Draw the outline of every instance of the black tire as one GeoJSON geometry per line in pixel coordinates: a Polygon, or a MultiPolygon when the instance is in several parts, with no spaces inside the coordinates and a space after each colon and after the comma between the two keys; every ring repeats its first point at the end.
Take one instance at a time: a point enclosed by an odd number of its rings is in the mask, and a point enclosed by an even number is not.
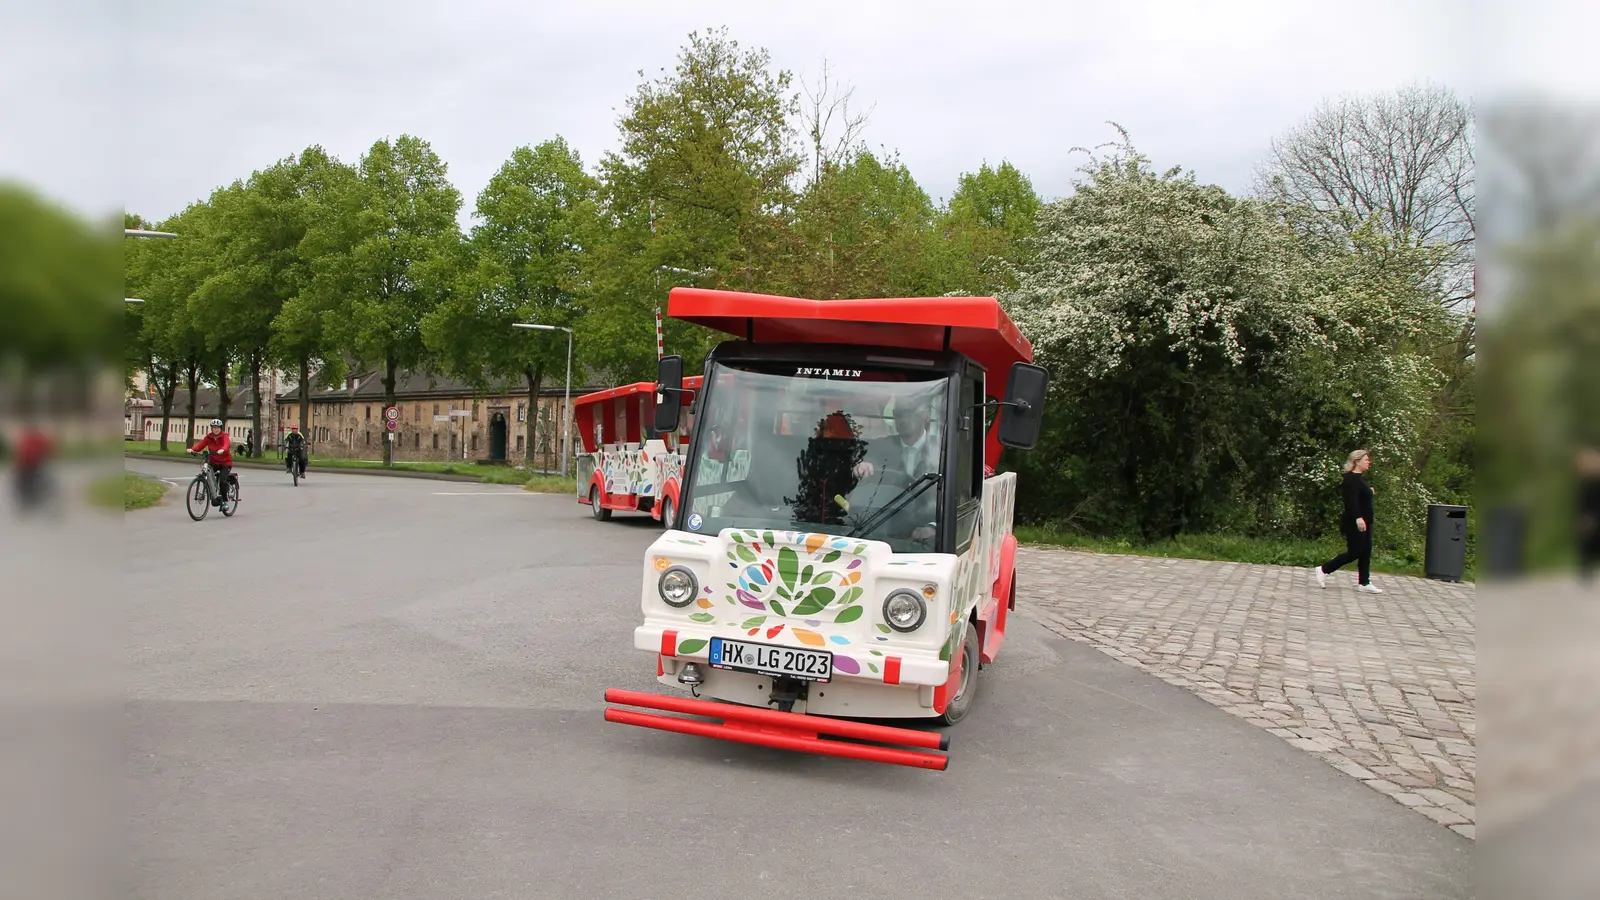
{"type": "Polygon", "coordinates": [[[673,501],[670,497],[665,497],[662,502],[662,511],[661,520],[665,528],[669,530],[673,528],[673,517],[675,513],[673,501]]]}
{"type": "Polygon", "coordinates": [[[598,521],[608,521],[611,517],[611,510],[602,508],[599,493],[599,489],[597,485],[591,485],[589,496],[592,516],[598,521]]]}
{"type": "Polygon", "coordinates": [[[977,684],[980,665],[980,655],[976,624],[968,621],[961,649],[963,660],[961,682],[955,695],[949,699],[944,713],[937,718],[938,724],[946,726],[958,723],[968,715],[977,692],[977,684]]]}
{"type": "Polygon", "coordinates": [[[196,475],[186,492],[186,507],[191,519],[198,522],[204,519],[208,513],[211,506],[211,494],[209,485],[204,477],[196,475]],[[196,515],[196,507],[197,503],[200,512],[196,515]]]}
{"type": "Polygon", "coordinates": [[[292,477],[294,486],[297,487],[300,479],[300,474],[298,466],[292,464],[291,467],[292,477]]]}
{"type": "Polygon", "coordinates": [[[223,501],[220,508],[225,517],[231,517],[237,510],[239,502],[239,488],[237,484],[228,484],[223,486],[223,501]]]}

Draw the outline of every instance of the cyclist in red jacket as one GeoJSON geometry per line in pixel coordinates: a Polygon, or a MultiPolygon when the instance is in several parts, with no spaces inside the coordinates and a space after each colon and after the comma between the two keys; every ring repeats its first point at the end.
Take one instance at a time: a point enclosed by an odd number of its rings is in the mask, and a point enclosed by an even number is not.
{"type": "MultiPolygon", "coordinates": [[[[208,450],[208,461],[219,471],[218,483],[225,491],[228,486],[237,487],[237,481],[232,469],[231,441],[220,419],[214,419],[210,422],[209,433],[188,451],[194,453],[208,450]]],[[[213,498],[213,505],[221,505],[222,497],[213,498]]]]}

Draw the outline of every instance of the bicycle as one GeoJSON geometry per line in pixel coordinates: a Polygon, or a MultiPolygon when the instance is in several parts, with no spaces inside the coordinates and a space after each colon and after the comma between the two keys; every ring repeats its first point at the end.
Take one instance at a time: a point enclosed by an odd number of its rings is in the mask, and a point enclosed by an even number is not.
{"type": "Polygon", "coordinates": [[[289,450],[286,457],[286,466],[291,472],[293,478],[294,486],[297,487],[299,482],[305,475],[307,463],[304,451],[297,451],[289,450]]]}
{"type": "Polygon", "coordinates": [[[239,498],[239,489],[236,483],[226,484],[226,493],[218,502],[214,502],[222,492],[217,485],[217,471],[207,458],[202,462],[201,471],[195,477],[186,492],[186,506],[188,513],[194,521],[200,521],[204,519],[213,505],[219,506],[225,517],[231,517],[237,509],[239,498]],[[198,504],[199,514],[195,512],[198,504]]]}

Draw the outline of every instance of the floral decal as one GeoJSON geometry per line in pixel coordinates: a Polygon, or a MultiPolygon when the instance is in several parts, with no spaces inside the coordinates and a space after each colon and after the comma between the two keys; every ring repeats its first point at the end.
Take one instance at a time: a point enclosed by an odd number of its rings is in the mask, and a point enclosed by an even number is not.
{"type": "MultiPolygon", "coordinates": [[[[729,532],[724,603],[744,608],[752,613],[737,625],[749,635],[773,639],[786,629],[800,644],[820,648],[852,643],[848,636],[824,631],[830,625],[845,625],[860,620],[866,612],[861,602],[866,590],[861,582],[866,542],[816,533],[781,531],[738,530],[729,532]]],[[[847,667],[857,663],[852,658],[839,669],[853,675],[847,667]]]]}

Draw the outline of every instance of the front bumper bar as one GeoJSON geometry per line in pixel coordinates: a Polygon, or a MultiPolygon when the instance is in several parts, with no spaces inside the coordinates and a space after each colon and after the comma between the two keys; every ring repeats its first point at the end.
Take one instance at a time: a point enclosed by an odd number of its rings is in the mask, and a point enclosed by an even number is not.
{"type": "Polygon", "coordinates": [[[606,689],[606,702],[718,719],[717,723],[610,707],[605,710],[604,721],[795,751],[937,770],[947,769],[947,755],[825,739],[822,735],[944,751],[949,749],[949,735],[736,705],[619,689],[606,689]]]}

